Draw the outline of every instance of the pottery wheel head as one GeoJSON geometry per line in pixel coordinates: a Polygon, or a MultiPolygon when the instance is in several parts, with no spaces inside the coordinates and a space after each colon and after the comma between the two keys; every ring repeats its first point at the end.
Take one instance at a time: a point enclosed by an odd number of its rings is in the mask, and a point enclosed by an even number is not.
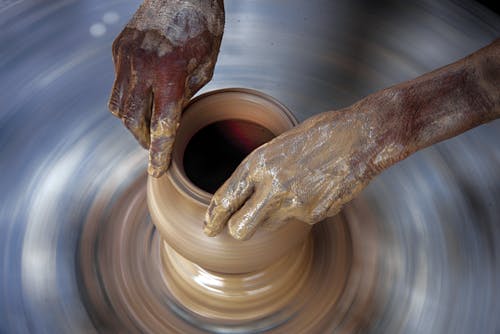
{"type": "MultiPolygon", "coordinates": [[[[169,175],[147,190],[147,154],[120,122],[105,109],[114,78],[111,45],[142,0],[24,1],[0,1],[0,186],[0,333],[333,333],[498,333],[500,308],[500,121],[496,121],[419,152],[382,173],[329,224],[314,225],[301,248],[282,249],[285,255],[270,259],[265,243],[261,254],[245,257],[241,248],[234,259],[220,249],[232,241],[225,235],[212,239],[202,236],[204,206],[217,183],[207,182],[196,160],[179,155],[169,175]],[[187,228],[155,227],[148,206],[149,190],[173,196],[172,188],[190,192],[188,198],[174,202],[175,223],[188,222],[187,228]],[[236,273],[243,267],[256,269],[256,275],[236,273]]],[[[203,92],[230,87],[253,88],[281,101],[302,121],[322,111],[342,109],[375,91],[412,78],[464,57],[500,36],[500,18],[477,1],[424,1],[227,0],[224,34],[214,76],[203,92]]],[[[265,126],[281,124],[279,129],[265,128],[276,134],[292,125],[289,120],[278,119],[265,126]]],[[[176,148],[176,152],[197,152],[196,140],[191,147],[176,148]]],[[[208,134],[229,128],[220,124],[206,129],[208,134]]],[[[190,144],[191,129],[178,143],[190,144]]],[[[255,234],[255,242],[265,242],[255,234]]]]}

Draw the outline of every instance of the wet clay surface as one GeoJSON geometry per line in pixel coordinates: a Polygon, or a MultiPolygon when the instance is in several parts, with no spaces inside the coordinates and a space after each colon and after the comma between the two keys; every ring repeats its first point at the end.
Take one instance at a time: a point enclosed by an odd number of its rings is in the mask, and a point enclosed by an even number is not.
{"type": "MultiPolygon", "coordinates": [[[[166,244],[188,260],[208,270],[228,274],[240,274],[258,271],[270,266],[302,244],[306,239],[311,226],[298,221],[291,221],[282,229],[271,232],[263,231],[247,242],[242,242],[231,237],[230,233],[223,233],[215,238],[209,238],[203,232],[203,221],[211,196],[190,179],[184,164],[192,142],[204,130],[218,124],[231,124],[240,126],[225,129],[226,136],[231,136],[249,149],[260,141],[268,139],[291,128],[296,122],[286,108],[273,99],[259,92],[243,89],[228,89],[211,92],[200,96],[189,105],[183,113],[182,121],[178,131],[178,137],[174,148],[172,166],[167,174],[159,178],[152,177],[148,178],[148,204],[153,222],[166,244]],[[246,123],[245,131],[240,127],[246,123]]],[[[210,150],[204,153],[209,160],[216,158],[210,150]]],[[[218,144],[230,149],[234,145],[225,141],[218,144]]],[[[224,164],[226,157],[221,156],[222,161],[211,162],[224,164]]]]}
{"type": "Polygon", "coordinates": [[[376,241],[379,231],[361,226],[371,221],[361,206],[333,220],[315,226],[306,243],[270,267],[252,273],[229,275],[206,270],[188,261],[162,242],[149,217],[146,202],[146,176],[142,175],[110,203],[106,194],[99,195],[90,209],[82,236],[80,267],[84,300],[95,324],[102,329],[110,328],[114,331],[139,332],[199,333],[228,331],[233,332],[258,333],[265,330],[271,333],[321,333],[335,329],[340,333],[347,333],[364,328],[372,314],[376,312],[375,295],[377,250],[376,241]]]}

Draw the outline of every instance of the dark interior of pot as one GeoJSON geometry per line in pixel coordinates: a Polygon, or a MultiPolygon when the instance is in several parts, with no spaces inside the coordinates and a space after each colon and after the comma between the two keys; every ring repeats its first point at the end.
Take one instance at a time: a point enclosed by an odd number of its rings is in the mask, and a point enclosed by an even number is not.
{"type": "Polygon", "coordinates": [[[232,119],[228,119],[212,123],[207,125],[194,134],[185,148],[183,160],[183,165],[186,176],[198,187],[210,193],[214,193],[232,173],[245,157],[258,147],[272,139],[274,135],[270,130],[256,123],[244,120],[232,119]]]}

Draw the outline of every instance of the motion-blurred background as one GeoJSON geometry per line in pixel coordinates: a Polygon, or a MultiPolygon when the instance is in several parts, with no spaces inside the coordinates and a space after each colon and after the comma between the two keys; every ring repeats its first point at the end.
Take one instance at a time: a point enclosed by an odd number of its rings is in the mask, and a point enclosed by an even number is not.
{"type": "MultiPolygon", "coordinates": [[[[114,76],[110,48],[113,40],[139,5],[139,1],[101,0],[7,0],[0,3],[0,333],[74,333],[113,330],[99,327],[92,319],[92,306],[82,297],[80,237],[87,221],[87,213],[97,197],[113,201],[144,173],[147,156],[121,124],[106,109],[107,100],[114,76]]],[[[496,121],[418,153],[385,172],[366,189],[358,200],[374,219],[380,234],[380,256],[375,264],[380,272],[377,284],[376,312],[367,320],[366,331],[384,333],[500,333],[500,122],[496,121]]],[[[260,90],[280,100],[301,120],[316,113],[346,106],[374,91],[414,77],[458,59],[500,37],[500,16],[484,4],[474,1],[226,0],[226,29],[214,79],[203,91],[229,87],[246,87],[260,90]]]]}

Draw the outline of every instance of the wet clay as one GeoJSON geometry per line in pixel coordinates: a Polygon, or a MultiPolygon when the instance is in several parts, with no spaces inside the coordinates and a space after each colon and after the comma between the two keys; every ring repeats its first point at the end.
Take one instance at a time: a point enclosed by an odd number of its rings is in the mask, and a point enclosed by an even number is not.
{"type": "MultiPolygon", "coordinates": [[[[273,99],[255,91],[245,90],[221,90],[201,96],[190,104],[184,112],[173,153],[173,163],[168,173],[159,178],[148,177],[148,204],[152,219],[166,244],[186,259],[208,270],[223,273],[247,273],[266,268],[296,248],[301,247],[311,227],[299,221],[291,221],[282,229],[271,232],[263,231],[247,242],[236,240],[227,233],[223,233],[215,238],[207,238],[203,231],[203,223],[205,214],[212,195],[192,182],[186,174],[184,166],[186,149],[199,132],[210,124],[220,124],[229,120],[237,120],[254,124],[253,130],[258,130],[253,145],[266,138],[270,133],[278,135],[294,126],[295,120],[286,108],[273,99]],[[265,128],[267,132],[262,132],[261,128],[265,128]]],[[[247,139],[254,136],[246,135],[247,139]]]]}
{"type": "MultiPolygon", "coordinates": [[[[261,144],[292,127],[296,122],[286,108],[273,99],[255,91],[233,89],[212,92],[201,96],[190,104],[183,113],[182,124],[178,131],[178,138],[174,147],[172,169],[160,178],[148,177],[148,206],[153,221],[162,239],[161,257],[163,270],[169,281],[169,290],[178,302],[191,311],[202,316],[227,322],[239,322],[260,319],[273,314],[287,306],[302,290],[310,271],[313,257],[313,245],[309,233],[310,227],[298,221],[290,221],[285,228],[273,232],[264,231],[248,242],[237,241],[226,233],[210,239],[203,232],[203,219],[211,197],[210,190],[216,190],[219,184],[203,189],[199,185],[211,185],[207,181],[194,177],[191,164],[198,164],[198,169],[207,173],[203,176],[211,179],[210,170],[205,164],[223,167],[222,173],[230,173],[249,152],[261,144]],[[215,159],[222,159],[225,161],[211,161],[215,159]],[[220,151],[224,154],[211,154],[220,151]],[[217,144],[221,147],[209,146],[217,144]]],[[[213,176],[221,176],[216,170],[213,176]]],[[[224,182],[215,178],[215,182],[224,182]]]]}
{"type": "MultiPolygon", "coordinates": [[[[374,300],[381,265],[378,259],[380,236],[368,204],[361,202],[345,210],[345,214],[315,225],[302,247],[294,249],[269,267],[246,274],[225,274],[207,270],[182,257],[164,242],[150,220],[146,203],[146,176],[144,172],[123,188],[122,179],[111,178],[104,181],[102,191],[97,194],[88,211],[88,217],[83,225],[78,263],[84,304],[95,326],[104,332],[123,333],[263,333],[345,333],[362,332],[373,318],[380,301],[374,300]]],[[[132,159],[139,164],[144,155],[140,154],[132,159]]]]}

